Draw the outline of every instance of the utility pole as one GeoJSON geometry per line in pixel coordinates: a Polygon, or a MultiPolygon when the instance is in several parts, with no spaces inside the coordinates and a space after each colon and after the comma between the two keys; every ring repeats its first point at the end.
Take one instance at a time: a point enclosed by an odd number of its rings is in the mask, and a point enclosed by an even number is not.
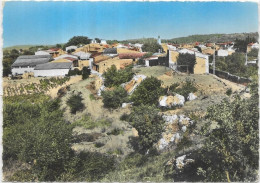
{"type": "Polygon", "coordinates": [[[245,54],[246,58],[245,65],[247,65],[247,46],[246,49],[246,56],[245,54]]]}
{"type": "Polygon", "coordinates": [[[215,48],[215,44],[214,42],[214,47],[213,60],[213,73],[215,76],[215,52],[216,52],[215,48]]]}

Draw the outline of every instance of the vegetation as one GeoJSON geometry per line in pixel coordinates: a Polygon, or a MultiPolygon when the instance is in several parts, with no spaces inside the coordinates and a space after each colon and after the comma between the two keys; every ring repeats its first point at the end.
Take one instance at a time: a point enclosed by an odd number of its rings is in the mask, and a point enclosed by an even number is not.
{"type": "Polygon", "coordinates": [[[160,48],[161,50],[162,48],[156,41],[155,39],[154,41],[148,42],[143,44],[142,49],[142,51],[147,52],[155,53],[159,52],[160,48]]]}
{"type": "Polygon", "coordinates": [[[248,57],[252,57],[257,58],[258,56],[259,50],[255,48],[254,48],[248,53],[248,57]]]}
{"type": "Polygon", "coordinates": [[[135,102],[134,103],[134,105],[142,105],[140,104],[149,105],[157,105],[159,97],[163,94],[163,88],[161,88],[162,81],[154,77],[148,77],[138,86],[131,96],[131,101],[135,102]]]}
{"type": "Polygon", "coordinates": [[[250,43],[254,43],[256,42],[256,38],[254,37],[249,37],[249,34],[248,37],[245,39],[237,39],[235,40],[234,49],[235,47],[237,52],[241,52],[246,53],[247,49],[247,45],[250,43]]]}
{"type": "Polygon", "coordinates": [[[132,71],[132,67],[130,66],[129,66],[122,70],[117,70],[115,65],[112,65],[107,71],[103,73],[104,81],[104,85],[107,87],[113,87],[118,86],[123,83],[127,82],[131,80],[134,74],[132,71]]]}
{"type": "Polygon", "coordinates": [[[102,94],[103,99],[104,107],[109,108],[115,109],[119,107],[121,107],[122,103],[127,102],[127,99],[128,95],[126,91],[123,87],[119,86],[110,91],[111,90],[102,91],[101,96],[102,94]]]}
{"type": "Polygon", "coordinates": [[[74,122],[73,125],[75,126],[79,126],[83,127],[87,129],[93,129],[97,127],[107,127],[111,126],[111,121],[110,121],[106,119],[94,120],[89,116],[88,115],[84,115],[80,120],[74,122]]]}
{"type": "Polygon", "coordinates": [[[70,108],[71,113],[74,114],[78,111],[82,110],[85,107],[83,103],[82,102],[83,99],[81,95],[79,94],[74,94],[67,100],[66,104],[67,102],[67,104],[70,108]]]}
{"type": "Polygon", "coordinates": [[[226,57],[216,57],[216,67],[218,70],[225,71],[238,76],[248,78],[254,76],[252,75],[257,75],[258,66],[246,66],[245,63],[245,54],[243,53],[235,53],[226,57]]]}
{"type": "Polygon", "coordinates": [[[88,78],[89,78],[89,76],[91,73],[91,71],[89,67],[83,67],[82,72],[82,79],[84,80],[88,78]]]}
{"type": "Polygon", "coordinates": [[[196,88],[194,80],[192,80],[188,78],[186,78],[186,80],[181,86],[181,88],[179,83],[175,83],[173,84],[169,87],[169,91],[172,95],[172,93],[177,93],[185,97],[185,99],[186,101],[189,95],[189,93],[195,93],[197,90],[197,86],[196,88]]]}
{"type": "Polygon", "coordinates": [[[230,88],[229,87],[226,91],[226,95],[230,96],[232,93],[232,89],[230,88]]]}
{"type": "Polygon", "coordinates": [[[74,68],[76,69],[70,70],[69,69],[68,76],[81,75],[82,75],[82,71],[78,70],[80,69],[74,68]]]}
{"type": "Polygon", "coordinates": [[[192,54],[186,53],[184,54],[179,54],[178,58],[177,59],[178,70],[182,72],[185,72],[194,73],[194,67],[196,63],[196,59],[195,54],[192,54]]]}
{"type": "Polygon", "coordinates": [[[85,36],[75,36],[71,38],[64,46],[64,48],[68,47],[69,46],[73,46],[71,45],[77,46],[81,44],[85,45],[90,43],[91,41],[92,40],[85,36]]]}
{"type": "Polygon", "coordinates": [[[129,122],[138,132],[138,140],[137,138],[138,144],[138,149],[140,149],[141,150],[139,151],[144,153],[154,145],[161,137],[161,135],[164,129],[164,122],[162,118],[159,114],[158,115],[159,111],[153,104],[153,106],[145,105],[141,105],[133,108],[133,110],[130,115],[129,118],[129,122]]]}

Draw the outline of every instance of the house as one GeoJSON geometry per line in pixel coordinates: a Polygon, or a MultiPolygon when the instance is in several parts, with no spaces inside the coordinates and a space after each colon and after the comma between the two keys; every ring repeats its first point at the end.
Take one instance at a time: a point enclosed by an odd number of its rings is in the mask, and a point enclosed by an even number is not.
{"type": "Polygon", "coordinates": [[[103,73],[113,65],[115,65],[117,69],[117,70],[122,69],[123,69],[127,66],[133,64],[133,59],[120,59],[119,57],[115,57],[111,58],[110,56],[107,60],[107,56],[102,55],[104,60],[98,60],[100,61],[95,60],[93,63],[93,70],[94,70],[100,73],[103,73]]]}
{"type": "Polygon", "coordinates": [[[51,55],[49,54],[51,53],[46,50],[38,50],[40,51],[36,51],[35,54],[36,55],[51,55]]]}
{"type": "Polygon", "coordinates": [[[229,55],[228,50],[225,50],[221,49],[217,51],[217,56],[224,56],[224,57],[229,55]]]}
{"type": "Polygon", "coordinates": [[[88,60],[90,58],[91,54],[91,53],[80,51],[79,52],[75,52],[73,55],[77,56],[80,60],[88,60]]]}
{"type": "Polygon", "coordinates": [[[103,54],[109,56],[111,56],[112,57],[117,55],[117,48],[108,48],[104,50],[103,54]]]}
{"type": "Polygon", "coordinates": [[[148,66],[157,66],[157,65],[169,67],[169,52],[168,50],[167,54],[157,53],[154,54],[150,57],[145,59],[145,65],[148,66]]]}
{"type": "Polygon", "coordinates": [[[196,65],[194,67],[194,74],[204,74],[209,73],[209,56],[205,54],[198,52],[187,49],[183,49],[181,50],[173,50],[169,51],[169,67],[173,69],[173,70],[177,70],[177,60],[180,53],[184,54],[186,53],[191,54],[195,54],[196,61],[196,65]]]}
{"type": "Polygon", "coordinates": [[[48,63],[40,64],[35,67],[34,70],[34,76],[36,77],[53,76],[63,76],[67,75],[70,69],[72,69],[73,65],[72,62],[50,62],[48,63]]]}
{"type": "Polygon", "coordinates": [[[34,72],[34,69],[37,65],[47,63],[52,60],[52,59],[51,55],[28,55],[24,56],[19,56],[12,65],[11,67],[12,69],[12,75],[20,75],[25,73],[26,72],[34,72]]]}
{"type": "Polygon", "coordinates": [[[207,48],[202,49],[202,53],[204,54],[213,55],[215,52],[215,50],[210,47],[205,47],[207,48]]]}
{"type": "Polygon", "coordinates": [[[66,47],[65,51],[66,49],[66,53],[67,52],[71,50],[76,50],[77,48],[77,46],[70,46],[66,47]]]}
{"type": "Polygon", "coordinates": [[[247,52],[249,52],[253,49],[259,49],[259,44],[257,43],[249,43],[247,46],[247,52]]]}
{"type": "Polygon", "coordinates": [[[100,44],[102,44],[106,45],[107,44],[106,40],[101,40],[100,44]]]}

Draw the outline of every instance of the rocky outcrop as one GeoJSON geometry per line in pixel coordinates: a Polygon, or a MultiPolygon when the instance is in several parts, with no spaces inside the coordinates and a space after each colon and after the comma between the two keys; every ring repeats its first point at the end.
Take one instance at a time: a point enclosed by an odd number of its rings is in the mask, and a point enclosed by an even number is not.
{"type": "Polygon", "coordinates": [[[175,114],[171,115],[163,114],[162,117],[164,119],[165,123],[165,132],[163,132],[162,137],[159,141],[158,144],[158,149],[161,150],[165,149],[165,148],[171,144],[176,143],[178,143],[181,138],[182,138],[182,134],[194,123],[190,118],[183,115],[177,115],[175,114]]]}
{"type": "Polygon", "coordinates": [[[130,96],[132,93],[133,93],[137,86],[139,86],[144,79],[146,79],[146,76],[144,75],[135,75],[132,79],[132,80],[126,83],[121,84],[122,88],[123,86],[124,88],[127,92],[130,96]]]}
{"type": "Polygon", "coordinates": [[[184,96],[177,94],[173,96],[161,96],[159,99],[159,105],[162,107],[170,107],[168,108],[175,106],[183,106],[185,102],[185,100],[184,96]]]}
{"type": "Polygon", "coordinates": [[[190,92],[187,98],[189,102],[190,101],[191,101],[196,99],[197,97],[195,94],[191,93],[190,92]]]}

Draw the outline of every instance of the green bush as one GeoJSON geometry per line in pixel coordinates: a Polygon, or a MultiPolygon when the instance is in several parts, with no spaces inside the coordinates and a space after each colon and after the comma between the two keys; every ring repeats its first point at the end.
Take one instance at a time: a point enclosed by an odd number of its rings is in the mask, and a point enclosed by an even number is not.
{"type": "Polygon", "coordinates": [[[69,70],[68,75],[68,76],[81,75],[83,74],[83,72],[76,68],[73,70],[69,70]]]}
{"type": "Polygon", "coordinates": [[[122,103],[126,102],[127,100],[128,95],[124,88],[120,87],[116,87],[115,89],[111,91],[107,90],[108,91],[102,91],[101,96],[102,94],[104,106],[106,108],[110,108],[115,109],[119,107],[121,107],[122,103]]]}
{"type": "Polygon", "coordinates": [[[121,85],[123,83],[127,82],[131,80],[134,74],[132,71],[132,67],[130,66],[129,66],[122,70],[117,70],[115,65],[112,65],[107,71],[103,73],[104,81],[104,85],[107,87],[112,87],[121,85]]]}
{"type": "Polygon", "coordinates": [[[67,102],[67,104],[70,108],[71,113],[74,114],[78,111],[82,110],[85,107],[83,103],[82,102],[83,99],[80,94],[74,94],[67,100],[66,104],[67,102]]]}
{"type": "Polygon", "coordinates": [[[232,93],[232,89],[230,88],[229,87],[226,91],[226,95],[230,96],[232,93]]]}
{"type": "Polygon", "coordinates": [[[197,88],[196,88],[194,80],[189,79],[187,78],[185,82],[181,87],[177,88],[174,88],[176,89],[172,91],[175,92],[185,97],[185,100],[187,100],[189,93],[193,93],[197,91],[197,88]]]}
{"type": "Polygon", "coordinates": [[[120,116],[120,120],[124,121],[128,121],[127,120],[129,116],[128,114],[124,113],[120,116]]]}
{"type": "Polygon", "coordinates": [[[89,78],[89,76],[91,73],[91,71],[89,67],[83,67],[82,72],[82,79],[84,80],[88,78],[89,78]]]}
{"type": "Polygon", "coordinates": [[[120,129],[116,128],[114,129],[110,132],[107,133],[107,135],[115,135],[116,136],[124,133],[124,131],[120,129]]]}
{"type": "Polygon", "coordinates": [[[158,104],[158,100],[161,95],[163,95],[165,89],[161,88],[162,81],[154,77],[148,77],[138,86],[131,96],[131,101],[133,101],[135,106],[138,105],[144,104],[145,105],[156,105],[158,104]]]}
{"type": "Polygon", "coordinates": [[[129,119],[129,123],[138,131],[138,143],[140,151],[141,152],[145,152],[153,146],[161,137],[162,133],[164,130],[164,121],[160,115],[159,114],[158,115],[159,111],[155,106],[143,105],[144,104],[141,105],[133,108],[133,110],[130,115],[129,119]]]}

